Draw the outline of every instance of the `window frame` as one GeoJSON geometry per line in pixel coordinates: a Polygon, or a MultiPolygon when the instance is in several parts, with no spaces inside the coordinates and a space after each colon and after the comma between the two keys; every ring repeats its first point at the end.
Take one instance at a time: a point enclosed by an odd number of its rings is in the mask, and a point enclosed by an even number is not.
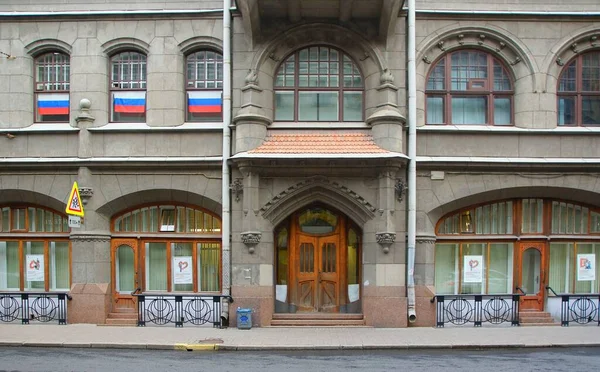
{"type": "MultiPolygon", "coordinates": [[[[596,97],[600,102],[600,88],[595,91],[583,91],[583,60],[585,56],[596,55],[600,62],[600,49],[579,54],[574,57],[567,63],[565,63],[560,72],[557,81],[556,97],[557,126],[562,127],[596,127],[600,126],[600,122],[597,124],[583,124],[583,97],[596,97]],[[574,123],[568,123],[560,124],[560,115],[559,111],[560,105],[560,101],[564,98],[574,98],[575,103],[574,114],[574,123]],[[561,91],[560,87],[563,79],[572,65],[574,65],[575,71],[575,91],[561,91]]],[[[600,75],[600,68],[597,69],[600,75]]]]}
{"type": "MultiPolygon", "coordinates": [[[[148,58],[145,52],[134,49],[128,49],[126,50],[121,50],[111,55],[109,59],[109,99],[108,101],[109,123],[145,123],[147,119],[147,72],[148,58]],[[133,116],[142,120],[117,120],[115,114],[114,94],[119,92],[127,93],[144,92],[144,100],[143,115],[133,116]],[[127,81],[123,79],[113,80],[113,73],[115,64],[119,66],[118,71],[123,72],[122,66],[127,64],[130,66],[136,65],[140,65],[140,79],[127,81]],[[125,83],[132,84],[136,83],[144,87],[136,88],[123,88],[119,86],[125,83]],[[129,60],[126,62],[115,60],[126,54],[129,54],[129,60]],[[131,60],[131,55],[140,55],[140,60],[133,62],[131,60]]],[[[130,68],[130,77],[134,70],[130,68]]]]}
{"type": "MultiPolygon", "coordinates": [[[[274,122],[285,122],[326,123],[330,122],[341,123],[349,123],[364,122],[365,118],[365,79],[360,67],[351,56],[340,49],[332,46],[319,44],[317,45],[311,45],[298,49],[287,55],[277,67],[273,79],[273,112],[274,122]],[[301,87],[299,83],[300,69],[300,62],[315,62],[320,63],[326,61],[321,61],[320,56],[317,61],[300,61],[300,53],[306,49],[310,55],[310,48],[322,48],[329,48],[328,56],[331,56],[330,50],[335,50],[338,54],[338,74],[331,74],[329,66],[327,76],[329,82],[330,76],[338,76],[338,87],[310,87],[312,86],[301,87]],[[337,101],[337,120],[300,120],[299,117],[300,92],[335,92],[338,94],[337,101]],[[344,120],[344,92],[361,92],[361,120],[344,120]],[[277,92],[292,92],[294,108],[292,120],[277,120],[277,92]],[[293,73],[294,77],[294,86],[278,86],[276,81],[281,72],[282,67],[289,61],[294,56],[294,69],[293,73]],[[361,87],[344,87],[344,76],[360,77],[361,81],[361,87]],[[348,58],[350,63],[359,71],[356,75],[353,71],[350,75],[344,75],[344,57],[348,58]]],[[[310,68],[305,76],[320,76],[325,74],[315,73],[310,73],[310,68]]],[[[328,64],[334,62],[330,59],[327,59],[328,64]]],[[[284,69],[283,77],[287,76],[284,69]]]]}
{"type": "Polygon", "coordinates": [[[514,83],[515,79],[512,70],[508,68],[504,62],[489,52],[477,49],[458,49],[444,54],[433,63],[427,74],[425,81],[425,125],[451,125],[464,126],[475,125],[498,126],[503,127],[515,125],[514,112],[514,98],[515,92],[514,83]],[[485,54],[487,63],[487,78],[472,78],[467,81],[467,90],[452,90],[452,55],[459,52],[480,53],[485,54]],[[485,123],[470,124],[452,123],[452,98],[466,98],[468,97],[486,97],[486,104],[485,123]],[[504,99],[508,98],[510,102],[510,122],[505,124],[495,124],[495,99],[499,98],[504,99]],[[429,97],[442,97],[442,123],[431,123],[427,122],[428,112],[428,104],[427,102],[429,97]],[[510,85],[510,90],[494,90],[494,83],[495,77],[494,72],[494,62],[498,63],[505,73],[510,85]],[[429,81],[435,71],[437,66],[442,62],[444,63],[443,70],[443,89],[428,89],[429,81]],[[473,87],[473,83],[485,81],[485,86],[481,88],[473,87]]]}
{"type": "Polygon", "coordinates": [[[207,48],[196,49],[185,55],[184,83],[185,89],[185,122],[197,122],[201,123],[210,122],[221,122],[223,117],[223,85],[224,63],[222,52],[215,49],[207,48]],[[214,92],[216,97],[218,91],[220,99],[220,111],[219,115],[209,116],[206,120],[199,117],[194,120],[194,117],[190,111],[189,98],[189,92],[207,92],[211,99],[214,99],[210,93],[214,92]],[[190,79],[189,75],[190,69],[190,63],[197,65],[201,61],[196,57],[204,52],[205,57],[204,69],[206,73],[208,66],[208,62],[214,66],[215,79],[207,79],[207,74],[203,79],[199,79],[196,73],[198,70],[194,68],[194,79],[190,79]],[[215,57],[209,62],[207,53],[214,53],[215,57]],[[205,87],[209,82],[214,82],[214,88],[205,87]],[[196,87],[199,82],[203,82],[204,87],[196,87]],[[221,79],[219,79],[219,71],[221,71],[221,79]],[[189,87],[191,82],[194,87],[189,87]]]}
{"type": "MultiPolygon", "coordinates": [[[[62,51],[56,50],[51,50],[39,54],[34,57],[33,70],[33,88],[34,95],[33,99],[34,115],[34,123],[66,123],[70,122],[70,77],[71,73],[70,64],[70,55],[62,51]],[[40,96],[56,95],[67,94],[67,113],[59,115],[40,115],[38,106],[40,101],[40,96]],[[62,75],[67,80],[57,80],[53,81],[45,80],[40,80],[38,72],[40,68],[45,69],[45,76],[53,66],[57,73],[60,66],[62,69],[62,75]],[[63,89],[39,89],[40,86],[49,86],[55,86],[63,85],[63,89]],[[67,117],[46,120],[42,120],[42,116],[65,116],[67,117]],[[64,57],[64,61],[57,61],[58,56],[64,57]],[[51,56],[51,61],[44,61],[45,58],[51,56]]],[[[52,107],[63,107],[64,103],[54,102],[60,105],[52,107]]],[[[63,99],[58,102],[64,102],[63,99]]]]}

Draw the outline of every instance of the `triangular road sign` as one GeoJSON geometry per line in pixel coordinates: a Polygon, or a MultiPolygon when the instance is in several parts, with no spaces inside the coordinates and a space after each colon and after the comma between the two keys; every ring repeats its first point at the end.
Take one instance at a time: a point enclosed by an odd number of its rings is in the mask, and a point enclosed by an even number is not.
{"type": "Polygon", "coordinates": [[[68,198],[66,208],[66,213],[72,215],[81,216],[79,217],[84,217],[84,211],[83,206],[79,192],[77,182],[74,182],[73,187],[68,198]]]}

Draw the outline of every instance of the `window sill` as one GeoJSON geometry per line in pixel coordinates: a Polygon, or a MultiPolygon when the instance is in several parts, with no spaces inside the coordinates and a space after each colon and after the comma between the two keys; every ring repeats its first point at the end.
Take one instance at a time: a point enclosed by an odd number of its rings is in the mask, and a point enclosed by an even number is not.
{"type": "Polygon", "coordinates": [[[306,122],[301,121],[297,122],[273,122],[268,128],[283,129],[289,128],[298,129],[348,129],[357,128],[364,129],[370,127],[364,122],[306,122]]]}
{"type": "Polygon", "coordinates": [[[77,132],[81,129],[72,126],[68,123],[35,123],[27,127],[11,128],[0,128],[0,133],[26,133],[31,132],[44,133],[67,132],[77,132]]]}
{"type": "Polygon", "coordinates": [[[90,128],[88,130],[92,132],[110,132],[114,131],[121,132],[156,132],[179,131],[209,131],[222,130],[223,126],[222,122],[187,122],[183,124],[175,126],[149,126],[145,123],[109,123],[103,126],[90,128]]]}
{"type": "Polygon", "coordinates": [[[428,125],[417,127],[417,131],[430,132],[486,132],[509,133],[528,133],[532,134],[547,133],[576,134],[600,133],[600,127],[562,127],[537,129],[533,128],[525,128],[510,126],[475,125],[432,125],[428,125]]]}

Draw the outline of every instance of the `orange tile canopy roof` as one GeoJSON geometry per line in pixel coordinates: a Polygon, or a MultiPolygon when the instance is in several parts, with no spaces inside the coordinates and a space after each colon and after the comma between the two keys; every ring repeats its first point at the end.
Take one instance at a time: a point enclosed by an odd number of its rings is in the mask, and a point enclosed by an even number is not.
{"type": "Polygon", "coordinates": [[[258,147],[252,150],[248,151],[248,154],[384,154],[389,154],[390,152],[378,146],[374,141],[372,136],[366,132],[350,131],[297,131],[293,132],[272,132],[268,134],[264,142],[258,147]]]}

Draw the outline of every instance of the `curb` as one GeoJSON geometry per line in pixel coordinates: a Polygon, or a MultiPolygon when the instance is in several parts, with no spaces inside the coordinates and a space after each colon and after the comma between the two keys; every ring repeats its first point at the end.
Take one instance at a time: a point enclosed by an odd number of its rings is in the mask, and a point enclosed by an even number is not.
{"type": "Polygon", "coordinates": [[[218,344],[175,344],[173,348],[174,350],[187,351],[211,351],[218,350],[217,345],[218,344]]]}

